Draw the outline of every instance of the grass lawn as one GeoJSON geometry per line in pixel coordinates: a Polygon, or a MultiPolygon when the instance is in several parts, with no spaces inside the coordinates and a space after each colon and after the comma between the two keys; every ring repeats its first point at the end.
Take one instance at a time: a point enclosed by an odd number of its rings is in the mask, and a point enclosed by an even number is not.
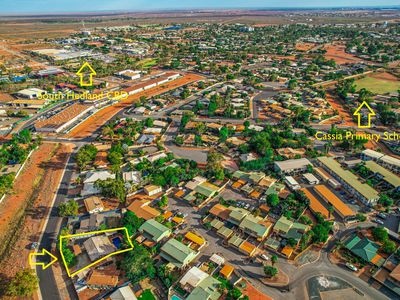
{"type": "Polygon", "coordinates": [[[148,289],[144,291],[138,298],[138,300],[156,300],[156,299],[152,293],[151,290],[148,289]]]}
{"type": "Polygon", "coordinates": [[[147,58],[142,60],[137,63],[138,65],[142,65],[144,69],[145,68],[149,68],[157,64],[157,60],[156,59],[148,58],[147,58]]]}
{"type": "Polygon", "coordinates": [[[359,90],[363,88],[365,88],[375,94],[383,94],[392,92],[396,92],[400,87],[400,81],[392,81],[370,77],[366,77],[355,81],[356,87],[357,85],[357,90],[359,90]]]}

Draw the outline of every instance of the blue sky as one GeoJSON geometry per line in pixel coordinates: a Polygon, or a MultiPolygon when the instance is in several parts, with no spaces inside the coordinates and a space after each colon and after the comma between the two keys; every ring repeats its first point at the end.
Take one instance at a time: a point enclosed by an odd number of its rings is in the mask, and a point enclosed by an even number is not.
{"type": "Polygon", "coordinates": [[[129,11],[146,10],[169,9],[213,8],[280,8],[285,7],[289,8],[308,7],[342,7],[355,6],[359,7],[376,6],[383,6],[400,5],[399,0],[384,0],[380,1],[372,0],[263,0],[195,0],[197,1],[189,0],[0,0],[0,14],[13,13],[39,13],[62,12],[79,12],[109,10],[124,10],[129,11]]]}

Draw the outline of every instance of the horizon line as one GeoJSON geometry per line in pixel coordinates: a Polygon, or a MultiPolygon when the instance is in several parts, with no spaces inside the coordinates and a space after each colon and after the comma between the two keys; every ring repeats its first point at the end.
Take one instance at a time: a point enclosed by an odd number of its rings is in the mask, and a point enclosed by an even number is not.
{"type": "Polygon", "coordinates": [[[142,13],[171,12],[186,12],[191,11],[198,12],[206,10],[209,11],[218,11],[235,10],[252,11],[263,10],[267,11],[286,10],[308,10],[331,9],[341,10],[357,9],[369,10],[374,9],[390,9],[395,10],[400,9],[400,4],[398,5],[368,5],[360,6],[356,5],[342,6],[307,6],[263,7],[207,7],[185,8],[157,8],[148,10],[144,9],[132,9],[126,10],[122,9],[110,10],[103,10],[103,9],[83,11],[68,11],[62,10],[58,11],[38,12],[29,11],[21,12],[10,12],[0,13],[0,17],[16,17],[20,16],[27,17],[32,16],[71,15],[104,13],[105,14],[116,14],[123,13],[127,14],[134,13],[142,13]]]}

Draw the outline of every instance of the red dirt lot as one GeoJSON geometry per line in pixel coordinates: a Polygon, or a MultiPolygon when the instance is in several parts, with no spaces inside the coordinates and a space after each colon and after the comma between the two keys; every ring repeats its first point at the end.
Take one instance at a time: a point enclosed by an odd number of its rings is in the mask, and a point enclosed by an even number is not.
{"type": "Polygon", "coordinates": [[[344,120],[344,123],[340,125],[343,126],[356,126],[356,124],[354,122],[352,117],[349,112],[345,109],[337,98],[331,94],[329,93],[326,94],[326,99],[334,109],[338,111],[339,116],[344,120]]]}
{"type": "Polygon", "coordinates": [[[307,51],[315,47],[317,45],[313,43],[298,43],[295,45],[295,49],[299,51],[307,51]]]}
{"type": "Polygon", "coordinates": [[[399,81],[399,78],[394,75],[387,72],[377,72],[372,74],[368,76],[372,78],[379,79],[388,81],[392,81],[396,82],[399,81]]]}
{"type": "Polygon", "coordinates": [[[337,64],[356,63],[360,62],[363,60],[351,54],[346,53],[345,50],[345,46],[341,44],[328,44],[323,47],[327,51],[325,55],[324,55],[326,59],[333,59],[337,64]]]}
{"type": "Polygon", "coordinates": [[[38,242],[41,230],[44,226],[45,218],[49,210],[63,173],[64,168],[69,156],[73,149],[73,144],[66,144],[44,143],[32,155],[24,170],[17,179],[14,186],[15,193],[7,197],[5,202],[1,209],[1,231],[7,228],[5,221],[12,219],[12,212],[24,209],[24,202],[34,196],[32,207],[26,209],[25,216],[22,225],[17,232],[18,238],[12,248],[10,255],[5,258],[0,265],[0,277],[9,277],[14,276],[17,271],[25,267],[29,267],[28,256],[31,251],[29,247],[32,242],[38,242]]]}
{"type": "Polygon", "coordinates": [[[193,74],[187,74],[182,77],[172,81],[139,93],[130,96],[126,99],[117,104],[103,109],[96,113],[80,124],[68,133],[66,137],[79,138],[84,138],[89,136],[93,134],[97,129],[105,124],[114,116],[120,111],[124,108],[128,107],[137,101],[143,96],[150,97],[161,94],[180,87],[199,80],[203,79],[203,77],[199,75],[193,74]]]}

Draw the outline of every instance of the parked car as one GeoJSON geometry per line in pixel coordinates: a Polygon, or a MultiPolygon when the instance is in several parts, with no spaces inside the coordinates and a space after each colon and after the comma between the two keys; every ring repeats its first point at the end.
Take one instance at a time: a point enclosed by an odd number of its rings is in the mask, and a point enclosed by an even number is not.
{"type": "Polygon", "coordinates": [[[373,222],[378,223],[376,224],[384,225],[384,222],[382,220],[378,219],[374,219],[373,222]]]}
{"type": "Polygon", "coordinates": [[[386,219],[387,217],[387,215],[383,213],[378,213],[377,216],[378,217],[382,219],[386,219]]]}
{"type": "Polygon", "coordinates": [[[261,254],[260,257],[265,260],[268,261],[269,261],[269,257],[264,254],[261,254]]]}
{"type": "Polygon", "coordinates": [[[38,243],[37,242],[33,242],[30,247],[31,250],[33,250],[37,248],[38,247],[38,243]]]}
{"type": "Polygon", "coordinates": [[[355,272],[359,271],[357,270],[359,269],[350,263],[346,263],[346,267],[347,267],[351,270],[355,272]]]}

